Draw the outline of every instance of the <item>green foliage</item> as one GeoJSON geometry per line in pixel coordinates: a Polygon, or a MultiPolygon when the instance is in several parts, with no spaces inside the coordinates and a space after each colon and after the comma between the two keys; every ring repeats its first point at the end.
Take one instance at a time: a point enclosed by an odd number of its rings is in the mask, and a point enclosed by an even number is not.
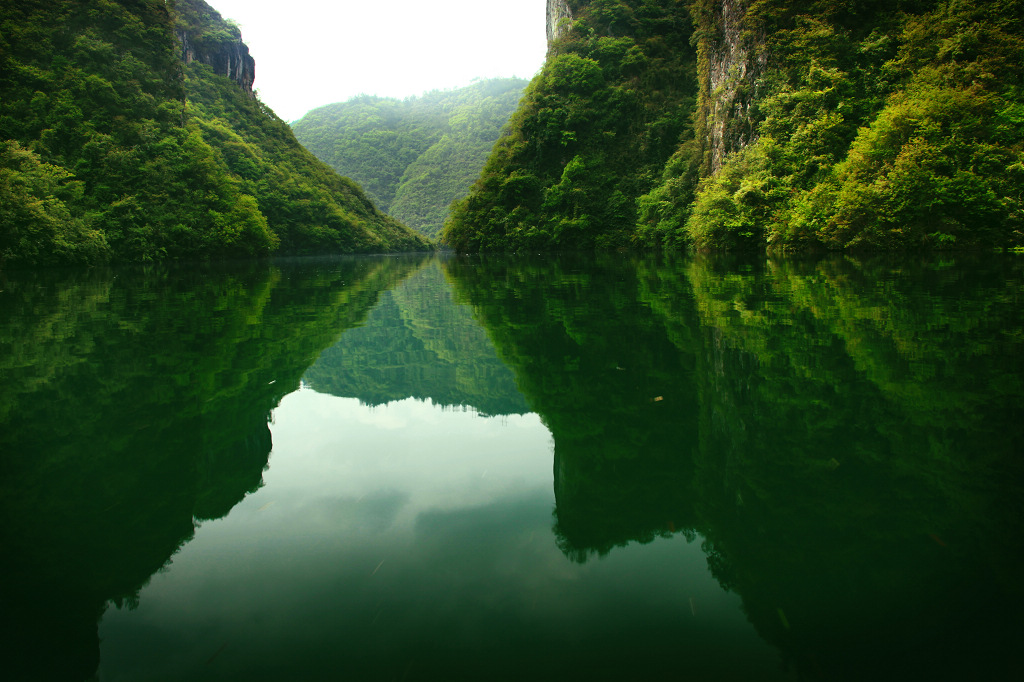
{"type": "MultiPolygon", "coordinates": [[[[869,128],[862,130],[850,148],[848,158],[835,169],[834,180],[814,188],[833,204],[828,210],[821,211],[822,199],[812,195],[808,202],[818,202],[804,212],[810,229],[818,228],[819,238],[831,245],[863,245],[886,248],[914,245],[968,245],[1018,243],[1021,237],[1021,172],[1013,167],[1021,165],[1021,152],[998,143],[1000,121],[994,107],[1007,105],[998,98],[955,88],[924,87],[894,95],[869,128]]],[[[1024,127],[1010,122],[1011,132],[1004,139],[1024,139],[1024,127]]]]}
{"type": "Polygon", "coordinates": [[[0,141],[5,222],[0,227],[0,261],[23,265],[124,260],[262,255],[279,252],[422,250],[426,242],[375,210],[356,187],[317,162],[295,142],[286,125],[234,83],[196,62],[183,68],[175,30],[190,35],[194,48],[212,50],[239,43],[238,31],[200,0],[169,4],[159,1],[37,2],[31,0],[0,6],[0,141]]]}
{"type": "Polygon", "coordinates": [[[651,189],[689,127],[696,89],[693,48],[689,45],[689,17],[675,2],[655,0],[639,1],[607,0],[573,4],[575,20],[568,33],[552,45],[545,66],[530,84],[504,138],[500,139],[470,195],[453,206],[442,239],[459,251],[540,249],[613,248],[632,244],[637,215],[636,199],[651,189]]]}
{"type": "Polygon", "coordinates": [[[389,98],[365,96],[315,109],[292,125],[297,139],[320,159],[342,174],[357,181],[382,210],[431,238],[438,235],[451,203],[464,196],[483,166],[490,151],[521,97],[525,81],[513,78],[484,80],[456,90],[431,92],[401,101],[389,98]]]}
{"type": "MultiPolygon", "coordinates": [[[[662,209],[645,217],[648,231],[676,230],[666,242],[688,241],[700,248],[740,248],[755,246],[787,249],[812,247],[886,249],[1015,246],[1024,240],[1021,185],[1024,131],[1019,112],[1024,104],[1024,24],[1022,3],[913,2],[787,3],[765,0],[750,4],[744,20],[746,44],[771,56],[758,81],[759,92],[746,116],[746,123],[757,127],[756,143],[726,158],[722,168],[700,184],[692,205],[667,205],[662,198],[677,183],[691,184],[684,172],[667,171],[662,186],[644,200],[662,209]]],[[[718,39],[707,29],[701,36],[710,46],[718,39]]],[[[703,20],[710,27],[714,17],[705,6],[703,20]]]]}
{"type": "Polygon", "coordinates": [[[72,174],[61,168],[42,162],[38,155],[24,148],[16,141],[9,141],[0,146],[0,261],[19,258],[40,263],[67,262],[87,262],[99,259],[106,255],[107,247],[103,234],[97,231],[87,229],[83,217],[73,215],[67,204],[80,198],[82,190],[81,183],[71,182],[72,174]]]}

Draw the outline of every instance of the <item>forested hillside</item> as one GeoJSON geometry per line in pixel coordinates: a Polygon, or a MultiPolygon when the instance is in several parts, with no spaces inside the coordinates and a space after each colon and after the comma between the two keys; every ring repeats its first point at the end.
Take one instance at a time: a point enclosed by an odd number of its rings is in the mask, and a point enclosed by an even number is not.
{"type": "Polygon", "coordinates": [[[444,238],[459,250],[602,247],[625,245],[727,249],[1004,247],[1024,245],[1024,1],[974,2],[963,0],[688,0],[556,0],[570,18],[562,21],[542,73],[531,83],[508,137],[500,142],[470,195],[454,210],[444,238]]]}
{"type": "Polygon", "coordinates": [[[456,90],[431,92],[403,100],[371,96],[364,96],[314,109],[292,125],[297,139],[318,157],[340,173],[357,181],[381,210],[430,237],[437,237],[452,201],[464,196],[480,172],[502,128],[515,110],[526,84],[524,80],[509,78],[484,80],[456,90]]]}
{"type": "Polygon", "coordinates": [[[631,243],[636,225],[636,198],[652,189],[667,161],[692,128],[691,117],[697,94],[696,53],[690,42],[692,30],[689,12],[675,0],[569,2],[575,18],[567,32],[551,44],[546,64],[527,89],[518,111],[512,117],[509,134],[499,141],[471,193],[454,207],[443,237],[456,250],[509,250],[624,246],[631,243]]]}
{"type": "Polygon", "coordinates": [[[201,0],[137,1],[21,0],[0,4],[0,263],[22,265],[301,253],[410,250],[428,248],[424,240],[378,211],[353,182],[337,175],[298,145],[287,126],[251,94],[251,62],[237,29],[201,0]],[[222,55],[234,55],[222,75],[222,55]]]}

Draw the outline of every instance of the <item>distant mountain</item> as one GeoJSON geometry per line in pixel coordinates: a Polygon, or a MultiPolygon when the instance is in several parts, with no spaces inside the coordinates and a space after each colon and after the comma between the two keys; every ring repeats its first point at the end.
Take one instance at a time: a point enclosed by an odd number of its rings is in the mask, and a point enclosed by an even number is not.
{"type": "Polygon", "coordinates": [[[356,184],[323,165],[297,143],[289,128],[252,93],[255,64],[237,29],[202,0],[126,0],[86,3],[69,0],[25,0],[0,4],[0,263],[22,265],[263,255],[275,253],[372,252],[429,249],[427,242],[376,209],[356,184]]]}
{"type": "Polygon", "coordinates": [[[456,90],[431,92],[403,100],[362,95],[343,103],[331,104],[311,111],[292,125],[297,139],[322,161],[359,183],[378,206],[390,215],[429,237],[437,237],[452,202],[464,196],[479,173],[502,129],[517,106],[527,81],[511,78],[484,80],[456,90]]]}

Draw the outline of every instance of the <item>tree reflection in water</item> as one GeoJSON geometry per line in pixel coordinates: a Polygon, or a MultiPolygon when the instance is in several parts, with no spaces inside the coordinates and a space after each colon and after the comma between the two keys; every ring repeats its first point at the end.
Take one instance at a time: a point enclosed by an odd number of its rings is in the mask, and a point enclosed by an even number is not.
{"type": "Polygon", "coordinates": [[[1024,403],[1024,327],[1018,304],[1024,291],[1020,262],[859,261],[849,258],[794,260],[699,258],[674,262],[606,257],[552,262],[460,259],[447,266],[460,298],[471,303],[529,401],[552,431],[555,443],[556,533],[566,555],[577,562],[621,545],[675,532],[702,539],[710,567],[723,586],[740,594],[751,623],[808,679],[948,676],[1005,672],[1021,628],[1022,463],[1018,455],[1024,403]]]}
{"type": "Polygon", "coordinates": [[[307,375],[316,388],[373,404],[414,394],[442,404],[469,403],[488,413],[536,411],[554,436],[555,539],[569,560],[582,563],[622,545],[678,534],[700,542],[720,584],[739,594],[753,625],[805,679],[999,676],[1021,633],[1022,466],[1016,450],[1024,435],[1024,330],[1019,309],[1024,279],[1018,262],[803,260],[656,259],[581,256],[553,258],[452,258],[441,263],[457,303],[467,303],[489,339],[453,306],[438,269],[419,258],[352,259],[309,263],[103,273],[8,275],[0,293],[0,506],[3,516],[3,637],[14,679],[91,677],[98,663],[97,621],[109,602],[131,605],[147,581],[192,534],[200,520],[221,517],[260,484],[272,445],[267,415],[307,375]],[[389,290],[415,273],[415,286],[389,290]]]}

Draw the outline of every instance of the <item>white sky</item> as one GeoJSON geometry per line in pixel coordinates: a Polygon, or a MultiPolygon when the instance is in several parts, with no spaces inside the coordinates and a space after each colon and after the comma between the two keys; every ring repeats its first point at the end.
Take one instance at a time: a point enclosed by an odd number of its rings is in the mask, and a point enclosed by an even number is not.
{"type": "Polygon", "coordinates": [[[262,100],[287,122],[299,119],[307,110],[365,93],[401,98],[434,90],[466,86],[475,78],[511,77],[531,78],[543,63],[546,47],[545,26],[546,0],[286,0],[206,0],[226,18],[236,20],[256,62],[256,87],[262,100]]]}

